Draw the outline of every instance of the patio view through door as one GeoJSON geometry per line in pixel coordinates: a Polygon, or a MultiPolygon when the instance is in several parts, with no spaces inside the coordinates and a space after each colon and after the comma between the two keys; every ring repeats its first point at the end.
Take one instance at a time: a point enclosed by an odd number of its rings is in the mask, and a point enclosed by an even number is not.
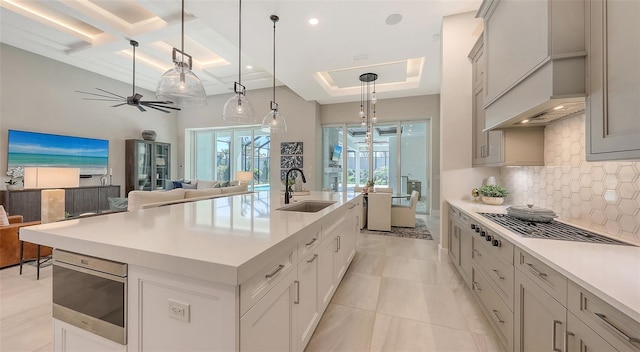
{"type": "MultiPolygon", "coordinates": [[[[365,143],[366,128],[356,125],[323,126],[323,169],[322,190],[340,191],[345,190],[353,192],[355,187],[364,187],[368,180],[374,180],[375,188],[384,187],[390,187],[396,194],[410,194],[415,188],[421,195],[416,209],[417,213],[427,214],[429,207],[429,189],[430,181],[428,177],[429,156],[429,121],[413,121],[409,122],[380,123],[375,125],[372,145],[365,143]],[[369,159],[371,155],[373,170],[369,170],[369,159]]],[[[403,198],[395,201],[402,203],[409,203],[403,198]]]]}

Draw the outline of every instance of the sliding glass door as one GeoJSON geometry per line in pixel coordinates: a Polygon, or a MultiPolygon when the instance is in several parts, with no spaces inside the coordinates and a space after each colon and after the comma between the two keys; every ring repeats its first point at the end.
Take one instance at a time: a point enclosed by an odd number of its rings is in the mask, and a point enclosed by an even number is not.
{"type": "MultiPolygon", "coordinates": [[[[413,189],[419,190],[420,198],[417,208],[417,212],[426,214],[429,207],[428,193],[429,181],[429,121],[414,121],[410,122],[395,122],[375,125],[371,144],[365,141],[366,129],[358,125],[323,126],[323,189],[337,191],[353,191],[355,187],[364,187],[370,179],[374,182],[376,188],[391,188],[393,193],[400,194],[410,194],[413,189]],[[340,158],[336,158],[336,145],[342,150],[340,158]]],[[[398,202],[407,203],[407,199],[403,199],[398,202]]]]}

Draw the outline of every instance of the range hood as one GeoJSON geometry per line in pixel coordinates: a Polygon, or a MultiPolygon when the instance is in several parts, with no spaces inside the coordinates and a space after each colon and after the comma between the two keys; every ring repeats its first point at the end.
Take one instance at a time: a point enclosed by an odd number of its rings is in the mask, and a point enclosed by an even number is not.
{"type": "Polygon", "coordinates": [[[492,100],[485,103],[485,130],[497,130],[511,128],[520,128],[545,125],[561,119],[585,112],[585,60],[583,52],[573,56],[554,59],[550,57],[518,82],[492,100]]]}
{"type": "Polygon", "coordinates": [[[562,98],[550,99],[546,102],[526,111],[505,120],[494,126],[489,127],[485,130],[497,130],[511,128],[522,128],[545,125],[561,119],[581,114],[585,112],[585,97],[578,97],[576,98],[562,98]]]}

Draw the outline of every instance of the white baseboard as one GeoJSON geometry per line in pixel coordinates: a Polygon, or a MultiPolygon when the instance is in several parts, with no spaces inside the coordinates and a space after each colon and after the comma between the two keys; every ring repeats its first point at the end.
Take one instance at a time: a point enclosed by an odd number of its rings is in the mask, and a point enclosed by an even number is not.
{"type": "Polygon", "coordinates": [[[438,246],[438,255],[439,261],[443,262],[443,261],[447,262],[451,262],[451,258],[450,258],[448,249],[446,248],[441,247],[441,242],[438,246]]]}

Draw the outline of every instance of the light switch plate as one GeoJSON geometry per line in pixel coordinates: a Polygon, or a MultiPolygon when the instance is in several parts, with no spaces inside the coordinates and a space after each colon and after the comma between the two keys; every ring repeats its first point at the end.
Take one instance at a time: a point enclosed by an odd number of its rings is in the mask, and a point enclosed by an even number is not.
{"type": "Polygon", "coordinates": [[[168,311],[169,317],[182,321],[186,322],[190,322],[190,304],[171,299],[169,299],[168,304],[168,311]]]}

